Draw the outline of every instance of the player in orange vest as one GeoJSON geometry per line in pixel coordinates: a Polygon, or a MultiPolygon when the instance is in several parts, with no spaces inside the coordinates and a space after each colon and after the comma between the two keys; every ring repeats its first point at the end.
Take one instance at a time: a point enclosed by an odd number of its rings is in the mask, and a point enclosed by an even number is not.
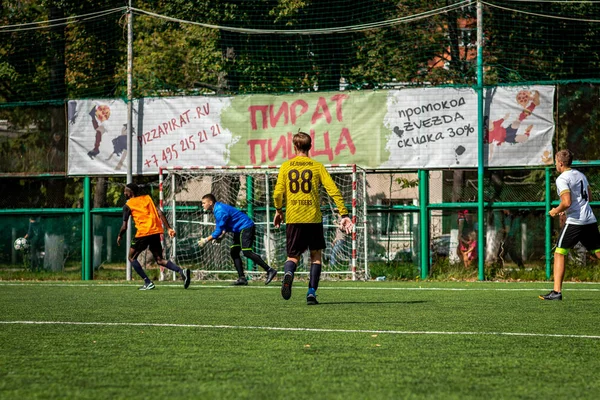
{"type": "Polygon", "coordinates": [[[163,258],[163,250],[160,236],[164,233],[163,225],[167,230],[170,237],[175,237],[176,233],[170,226],[161,210],[156,208],[153,201],[149,195],[139,195],[139,190],[137,185],[131,183],[126,185],[124,192],[125,197],[128,199],[123,208],[123,223],[117,239],[118,246],[127,228],[129,216],[131,216],[137,230],[135,237],[131,244],[129,255],[129,259],[131,264],[138,275],[144,279],[144,285],[139,288],[139,290],[150,290],[155,288],[154,284],[148,277],[137,259],[140,253],[147,248],[149,248],[157,264],[179,273],[184,281],[184,288],[188,289],[191,278],[191,271],[188,269],[182,269],[174,263],[163,258]]]}

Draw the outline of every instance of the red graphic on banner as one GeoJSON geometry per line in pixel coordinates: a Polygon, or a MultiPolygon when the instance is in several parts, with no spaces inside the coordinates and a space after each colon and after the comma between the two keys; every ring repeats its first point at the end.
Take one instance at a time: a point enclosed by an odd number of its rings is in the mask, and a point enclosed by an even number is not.
{"type": "MultiPolygon", "coordinates": [[[[250,127],[252,131],[260,129],[265,130],[288,125],[295,125],[300,117],[313,109],[310,120],[312,125],[319,123],[331,124],[335,117],[336,122],[344,122],[343,115],[343,102],[350,97],[346,94],[336,94],[327,99],[321,95],[312,107],[306,100],[299,99],[292,102],[284,101],[280,104],[254,105],[248,107],[250,127]]],[[[251,139],[247,141],[250,155],[250,162],[254,165],[275,161],[279,157],[286,159],[294,158],[292,139],[294,133],[288,132],[276,139],[251,139]]],[[[330,162],[343,151],[347,150],[351,155],[357,151],[348,127],[343,127],[333,148],[329,130],[324,131],[317,139],[315,129],[310,129],[310,133],[313,143],[313,147],[310,152],[311,157],[325,155],[330,162]]]]}

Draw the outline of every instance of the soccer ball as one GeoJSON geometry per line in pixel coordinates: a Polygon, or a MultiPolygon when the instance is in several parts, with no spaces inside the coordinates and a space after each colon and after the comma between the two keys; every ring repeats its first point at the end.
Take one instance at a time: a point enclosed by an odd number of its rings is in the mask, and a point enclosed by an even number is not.
{"type": "Polygon", "coordinates": [[[26,250],[29,246],[29,244],[26,238],[20,237],[22,238],[17,238],[14,243],[14,248],[17,250],[26,250]]]}

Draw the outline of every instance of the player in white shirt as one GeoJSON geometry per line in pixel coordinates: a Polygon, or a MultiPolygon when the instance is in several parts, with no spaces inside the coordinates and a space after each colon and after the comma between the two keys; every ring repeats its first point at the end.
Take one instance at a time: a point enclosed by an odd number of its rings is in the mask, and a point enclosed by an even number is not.
{"type": "Polygon", "coordinates": [[[579,241],[588,251],[592,251],[600,260],[600,233],[598,229],[596,218],[589,204],[591,200],[591,189],[585,175],[579,171],[571,168],[573,153],[568,150],[560,150],[555,157],[556,169],[560,174],[556,181],[557,191],[560,198],[560,204],[549,211],[549,215],[553,217],[566,213],[566,222],[559,235],[554,256],[554,289],[546,295],[540,295],[539,298],[545,300],[562,300],[562,285],[565,267],[565,257],[579,241]]]}

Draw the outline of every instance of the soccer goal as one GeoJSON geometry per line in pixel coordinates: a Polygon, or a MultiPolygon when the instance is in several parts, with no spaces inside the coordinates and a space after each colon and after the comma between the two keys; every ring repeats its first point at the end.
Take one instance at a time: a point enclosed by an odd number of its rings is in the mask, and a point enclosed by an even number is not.
{"type": "MultiPolygon", "coordinates": [[[[160,194],[160,206],[177,234],[176,238],[165,237],[165,247],[167,254],[183,268],[190,268],[201,278],[208,277],[215,278],[236,272],[230,254],[232,235],[227,234],[219,244],[210,244],[202,248],[197,245],[198,240],[209,235],[215,228],[213,213],[205,213],[201,204],[202,195],[213,193],[218,201],[237,207],[247,213],[255,221],[256,229],[255,252],[276,269],[281,270],[287,256],[286,251],[285,224],[277,230],[272,223],[275,212],[273,204],[273,193],[279,169],[275,166],[249,166],[207,167],[164,167],[159,170],[160,194]]],[[[324,230],[327,247],[323,253],[323,274],[330,277],[350,277],[354,280],[368,278],[366,220],[366,172],[354,164],[342,165],[325,165],[343,195],[344,201],[356,226],[351,234],[345,235],[338,230],[337,207],[321,186],[321,193],[324,230]]],[[[246,265],[247,274],[249,278],[265,272],[260,267],[253,265],[252,261],[242,257],[246,265]]],[[[298,273],[305,274],[309,271],[310,262],[307,251],[305,257],[298,265],[298,273]]]]}

